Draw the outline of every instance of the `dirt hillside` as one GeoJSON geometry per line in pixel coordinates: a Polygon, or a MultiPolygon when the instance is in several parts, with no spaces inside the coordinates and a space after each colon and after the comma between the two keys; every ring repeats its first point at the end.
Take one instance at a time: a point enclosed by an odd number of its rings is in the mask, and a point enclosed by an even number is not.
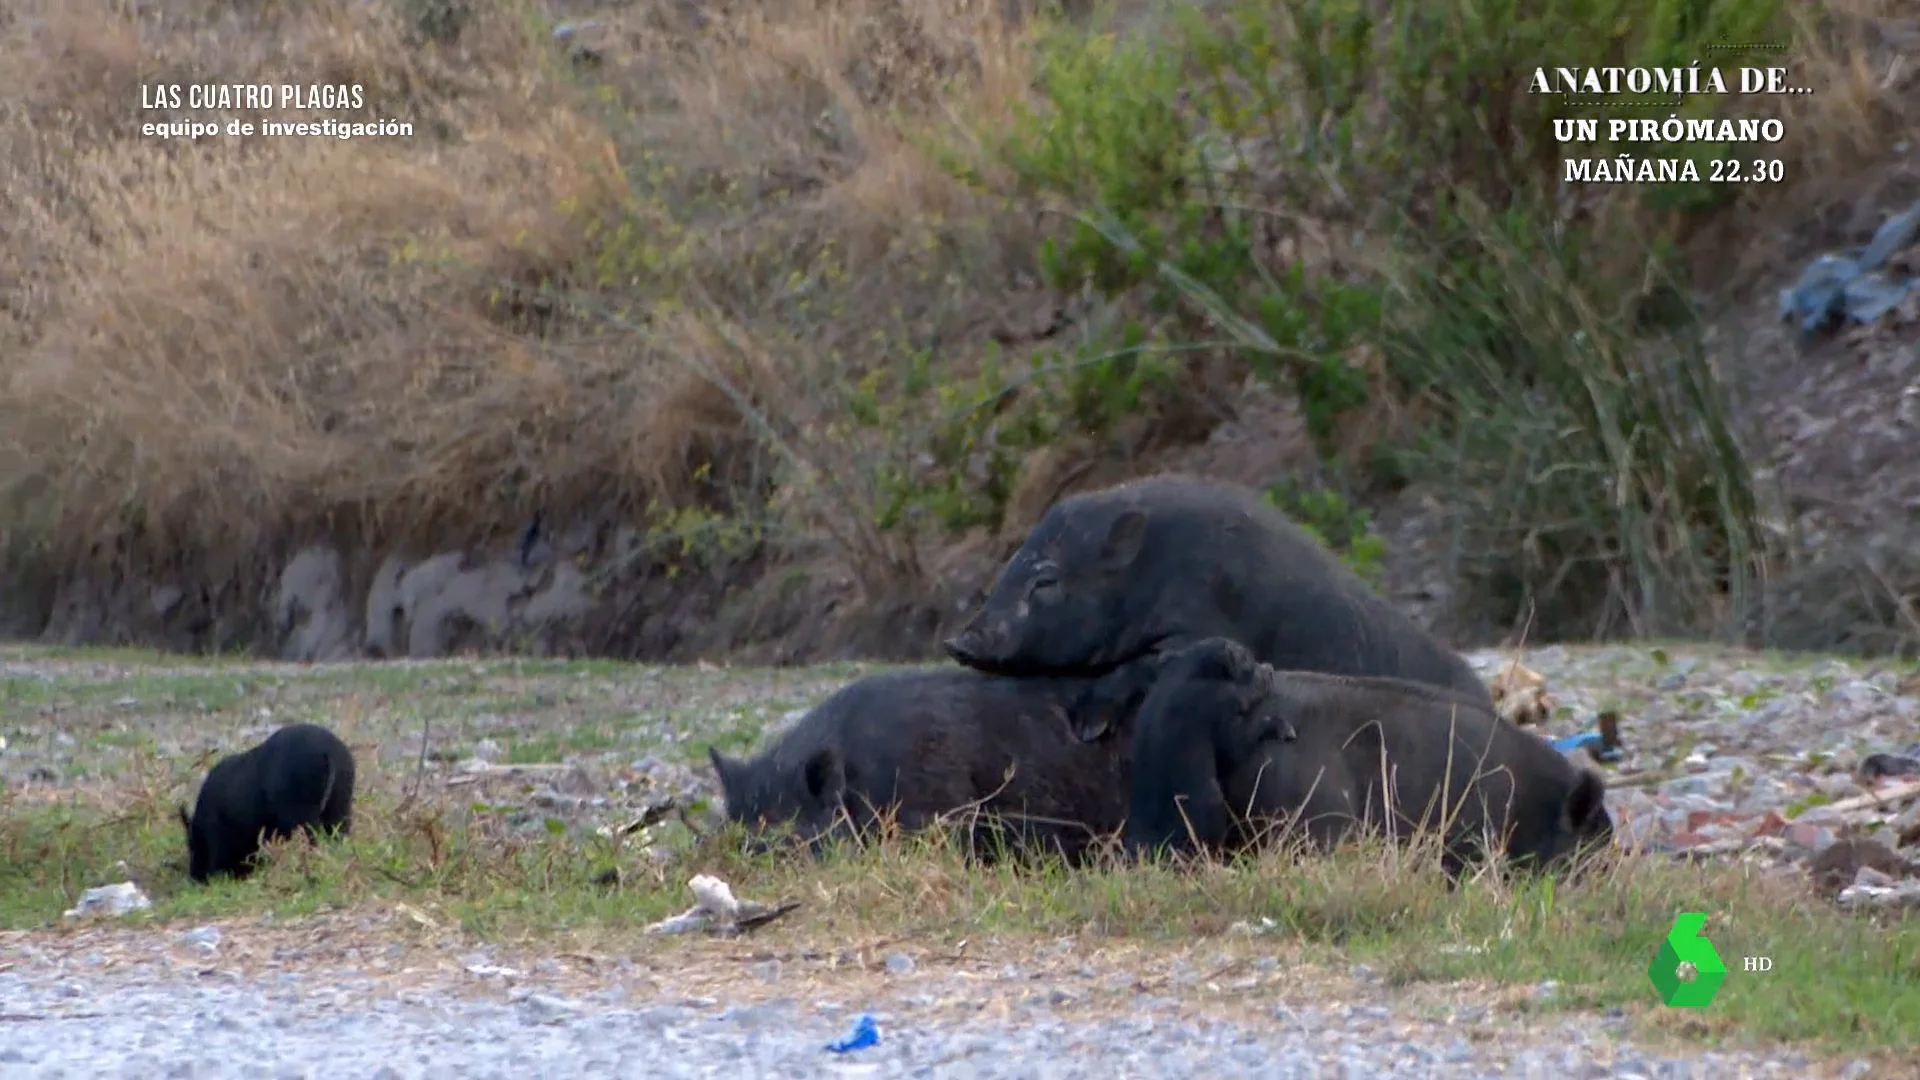
{"type": "MultiPolygon", "coordinates": [[[[1754,0],[1714,26],[1636,30],[1582,62],[1684,63],[1711,42],[1766,28],[1814,92],[1800,99],[1697,106],[1781,112],[1783,184],[1662,199],[1615,184],[1573,191],[1553,178],[1565,149],[1542,141],[1557,105],[1524,94],[1527,58],[1587,30],[1530,21],[1478,33],[1437,65],[1388,32],[1396,20],[1458,19],[1460,4],[1390,4],[1331,54],[1309,0],[1247,22],[1223,1],[1188,19],[1162,0],[1133,0],[1107,15],[977,0],[732,3],[327,0],[313,4],[0,0],[0,635],[67,643],[135,643],[306,660],[507,650],[667,659],[925,658],[1047,504],[1064,494],[1167,468],[1227,477],[1261,488],[1460,645],[1674,634],[1879,654],[1920,643],[1918,300],[1858,327],[1802,338],[1776,299],[1817,255],[1857,247],[1920,197],[1911,52],[1920,20],[1887,0],[1754,0]],[[227,123],[368,124],[353,136],[224,135],[227,123]],[[1457,116],[1422,103],[1512,84],[1457,116]],[[161,138],[150,124],[217,124],[221,136],[161,138]],[[218,87],[269,86],[266,104],[218,87]]],[[[1908,244],[1888,269],[1913,274],[1920,250],[1908,244]]]]}

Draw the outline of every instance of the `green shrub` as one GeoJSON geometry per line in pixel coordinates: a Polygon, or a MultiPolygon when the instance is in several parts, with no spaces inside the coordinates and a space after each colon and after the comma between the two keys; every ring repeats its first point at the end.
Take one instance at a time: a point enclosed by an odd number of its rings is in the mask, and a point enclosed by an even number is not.
{"type": "Polygon", "coordinates": [[[973,375],[963,377],[935,363],[930,351],[913,352],[893,369],[878,369],[862,380],[849,399],[848,415],[855,423],[880,436],[902,441],[876,465],[876,524],[884,531],[927,520],[949,531],[1000,524],[1022,462],[1033,450],[1075,435],[1101,437],[1175,379],[1177,367],[1136,322],[1122,328],[1115,349],[1036,352],[1016,377],[997,352],[991,352],[973,375]]]}
{"type": "Polygon", "coordinates": [[[1291,478],[1272,485],[1263,495],[1266,502],[1287,514],[1289,518],[1334,553],[1361,578],[1377,590],[1385,586],[1385,540],[1373,530],[1370,512],[1350,502],[1347,497],[1334,490],[1309,488],[1291,478]]]}
{"type": "Polygon", "coordinates": [[[1042,105],[1020,119],[997,148],[1024,191],[1061,211],[1040,268],[1058,290],[1089,289],[1145,317],[1172,356],[1217,348],[1298,397],[1310,431],[1332,466],[1376,470],[1370,479],[1441,484],[1462,555],[1459,573],[1498,601],[1484,616],[1505,622],[1534,607],[1538,634],[1696,627],[1741,595],[1766,549],[1750,470],[1691,326],[1687,286],[1666,254],[1682,215],[1713,211],[1727,196],[1704,182],[1600,193],[1643,203],[1631,212],[1653,232],[1596,232],[1556,207],[1563,156],[1612,154],[1615,146],[1562,146],[1552,122],[1569,116],[1694,117],[1723,114],[1736,96],[1595,104],[1529,91],[1536,67],[1737,65],[1753,59],[1725,44],[1773,41],[1782,22],[1779,0],[1386,0],[1232,0],[1221,11],[1184,10],[1157,36],[1056,33],[1043,42],[1042,105]],[[1351,464],[1330,460],[1343,419],[1381,388],[1423,406],[1424,425],[1351,464]],[[1275,238],[1297,221],[1352,240],[1315,265],[1279,257],[1275,238]],[[1354,365],[1358,345],[1384,361],[1378,373],[1354,365]],[[1658,302],[1661,338],[1641,340],[1658,302]]]}
{"type": "MultiPolygon", "coordinates": [[[[1380,338],[1387,364],[1407,394],[1433,405],[1436,418],[1402,456],[1415,476],[1440,488],[1453,513],[1462,577],[1501,606],[1486,616],[1509,621],[1533,608],[1539,627],[1607,636],[1631,630],[1662,632],[1701,624],[1720,600],[1742,601],[1765,546],[1758,496],[1720,389],[1706,363],[1697,327],[1689,323],[1656,339],[1632,336],[1637,286],[1588,276],[1578,237],[1557,238],[1522,208],[1496,213],[1463,200],[1449,214],[1450,227],[1410,246],[1410,255],[1392,275],[1388,319],[1380,338]]],[[[1656,253],[1637,266],[1643,280],[1656,280],[1673,272],[1656,253]]]]}

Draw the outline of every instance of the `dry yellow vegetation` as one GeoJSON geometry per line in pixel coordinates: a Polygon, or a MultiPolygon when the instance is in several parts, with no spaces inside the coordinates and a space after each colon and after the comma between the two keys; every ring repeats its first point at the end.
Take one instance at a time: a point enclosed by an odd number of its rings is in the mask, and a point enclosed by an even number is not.
{"type": "MultiPolygon", "coordinates": [[[[551,28],[568,14],[505,0],[154,1],[0,0],[0,524],[17,558],[62,574],[98,556],[151,562],[244,554],[315,535],[457,547],[520,529],[534,512],[630,519],[685,510],[762,515],[793,534],[824,540],[870,589],[916,589],[932,571],[911,533],[881,527],[887,485],[923,466],[925,435],[849,423],[849,401],[867,374],[934,351],[952,371],[971,371],[1008,325],[1068,302],[1039,284],[1039,243],[1063,233],[1056,199],[1008,166],[997,140],[1047,104],[1030,22],[998,0],[774,0],[752,4],[640,0],[592,9],[565,42],[551,28]],[[363,109],[304,115],[411,122],[411,137],[153,139],[141,123],[205,115],[141,108],[147,86],[197,83],[360,84],[363,109]],[[593,48],[593,64],[570,55],[574,39],[593,48]]],[[[1773,214],[1804,214],[1907,124],[1913,93],[1870,28],[1901,25],[1891,0],[1787,0],[1784,19],[1809,30],[1793,61],[1818,94],[1788,100],[1790,190],[1750,193],[1688,234],[1695,263],[1748,269],[1777,248],[1732,240],[1770,229],[1773,214]]],[[[1215,402],[1239,394],[1249,365],[1231,347],[1186,370],[1215,402]]],[[[1158,437],[1132,432],[1127,469],[1149,468],[1159,447],[1207,434],[1176,407],[1158,437]]],[[[1022,497],[992,463],[961,456],[1001,504],[1022,497]]],[[[959,406],[931,394],[903,425],[927,425],[959,406]]],[[[1623,194],[1600,192],[1591,220],[1628,213],[1623,194]]],[[[1140,3],[1126,18],[1156,18],[1166,5],[1140,3]]]]}

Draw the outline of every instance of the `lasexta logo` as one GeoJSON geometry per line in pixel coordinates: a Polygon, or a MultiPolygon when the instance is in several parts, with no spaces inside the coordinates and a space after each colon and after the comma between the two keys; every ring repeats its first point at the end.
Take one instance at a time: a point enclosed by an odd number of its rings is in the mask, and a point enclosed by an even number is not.
{"type": "Polygon", "coordinates": [[[1704,913],[1681,913],[1677,918],[1647,972],[1664,1004],[1672,1007],[1703,1008],[1711,1003],[1726,975],[1727,969],[1712,944],[1702,933],[1708,916],[1704,913]]]}

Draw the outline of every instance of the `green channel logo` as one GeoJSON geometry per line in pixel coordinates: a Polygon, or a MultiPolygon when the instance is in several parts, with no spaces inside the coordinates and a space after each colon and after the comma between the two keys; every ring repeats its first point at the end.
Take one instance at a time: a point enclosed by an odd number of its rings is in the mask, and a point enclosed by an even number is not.
{"type": "Polygon", "coordinates": [[[1727,973],[1727,969],[1712,944],[1702,933],[1708,916],[1704,913],[1683,913],[1678,915],[1647,972],[1663,1003],[1671,1007],[1704,1008],[1712,1002],[1727,973]],[[1690,981],[1683,973],[1682,964],[1690,966],[1693,975],[1690,981]]]}

